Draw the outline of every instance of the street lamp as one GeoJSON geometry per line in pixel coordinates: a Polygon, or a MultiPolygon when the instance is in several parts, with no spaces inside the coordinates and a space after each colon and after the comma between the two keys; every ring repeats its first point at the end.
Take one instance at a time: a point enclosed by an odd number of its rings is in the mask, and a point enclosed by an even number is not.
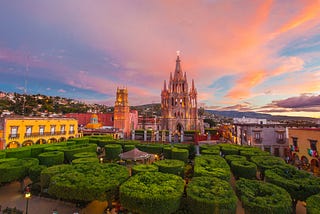
{"type": "Polygon", "coordinates": [[[24,196],[26,200],[26,214],[28,214],[28,204],[29,200],[31,197],[31,192],[30,191],[26,191],[24,196]]]}

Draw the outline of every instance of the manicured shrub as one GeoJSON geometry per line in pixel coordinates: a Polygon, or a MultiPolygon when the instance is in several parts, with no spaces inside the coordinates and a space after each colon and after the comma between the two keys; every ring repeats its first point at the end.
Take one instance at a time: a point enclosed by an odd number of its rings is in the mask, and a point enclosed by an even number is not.
{"type": "Polygon", "coordinates": [[[202,155],[220,155],[220,150],[212,149],[203,149],[201,152],[202,155]]]}
{"type": "Polygon", "coordinates": [[[53,151],[49,152],[45,152],[37,156],[39,160],[41,165],[50,166],[61,164],[64,162],[64,153],[60,151],[53,151]]]}
{"type": "Polygon", "coordinates": [[[138,173],[143,172],[157,172],[158,170],[158,166],[157,166],[153,164],[140,164],[138,165],[134,165],[131,169],[132,171],[131,172],[132,176],[138,173]]]}
{"type": "Polygon", "coordinates": [[[41,171],[45,169],[46,168],[47,168],[46,166],[42,165],[33,165],[35,166],[31,166],[29,169],[29,172],[28,172],[30,180],[34,183],[40,182],[40,177],[41,171]]]}
{"type": "Polygon", "coordinates": [[[197,156],[195,159],[194,172],[194,176],[198,177],[199,176],[205,176],[212,177],[210,176],[221,178],[221,179],[229,181],[231,177],[230,168],[226,161],[221,157],[220,156],[208,155],[200,155],[202,156],[197,156]]]}
{"type": "Polygon", "coordinates": [[[188,162],[189,152],[187,149],[183,149],[173,148],[172,151],[172,159],[180,160],[185,162],[186,163],[188,162]]]}
{"type": "Polygon", "coordinates": [[[99,159],[96,157],[89,157],[85,158],[77,158],[73,160],[72,159],[72,164],[86,164],[95,163],[99,163],[99,159]]]}
{"type": "Polygon", "coordinates": [[[0,151],[0,159],[7,157],[6,156],[6,152],[4,151],[0,151]]]}
{"type": "Polygon", "coordinates": [[[189,158],[191,159],[195,156],[196,152],[196,149],[194,144],[190,143],[186,144],[174,144],[173,146],[176,148],[183,149],[187,149],[189,153],[189,158]]]}
{"type": "Polygon", "coordinates": [[[80,152],[82,153],[77,153],[73,155],[73,160],[79,158],[86,158],[93,157],[97,158],[97,156],[96,152],[80,152]]]}
{"type": "Polygon", "coordinates": [[[270,153],[268,152],[263,151],[259,148],[255,147],[243,147],[245,148],[241,148],[240,151],[239,150],[241,156],[245,156],[247,159],[247,160],[251,161],[251,157],[256,156],[270,156],[270,153]]]}
{"type": "Polygon", "coordinates": [[[189,209],[193,213],[202,214],[213,213],[236,214],[237,198],[232,188],[228,182],[214,177],[208,177],[202,176],[204,177],[194,177],[188,185],[186,190],[187,194],[187,200],[189,209]]]}
{"type": "Polygon", "coordinates": [[[158,172],[146,172],[144,173],[139,173],[132,177],[127,181],[123,183],[120,187],[120,202],[122,206],[126,208],[135,213],[152,214],[156,213],[159,214],[164,214],[173,213],[178,210],[184,189],[184,182],[181,177],[175,175],[158,172]]]}
{"type": "Polygon", "coordinates": [[[232,144],[219,144],[221,150],[223,155],[239,155],[239,152],[240,146],[239,146],[232,144]]]}
{"type": "Polygon", "coordinates": [[[126,146],[125,144],[123,148],[124,152],[125,152],[133,150],[135,147],[135,145],[126,144],[126,146]]]}
{"type": "Polygon", "coordinates": [[[109,144],[105,146],[105,156],[107,160],[118,160],[120,159],[119,155],[121,154],[122,150],[122,146],[117,144],[109,144]]]}
{"type": "Polygon", "coordinates": [[[18,158],[18,159],[31,157],[31,151],[30,147],[23,147],[19,148],[7,149],[5,150],[6,154],[6,158],[18,158]]]}
{"type": "Polygon", "coordinates": [[[172,147],[170,146],[164,146],[163,149],[163,154],[165,159],[171,159],[172,157],[172,147]]]}
{"type": "Polygon", "coordinates": [[[266,181],[274,184],[283,188],[287,190],[287,192],[291,195],[293,208],[295,208],[298,200],[305,201],[309,196],[320,193],[320,178],[315,177],[307,172],[300,170],[295,169],[295,167],[288,165],[283,165],[277,167],[271,168],[265,171],[265,177],[266,181]]]}
{"type": "Polygon", "coordinates": [[[273,156],[252,156],[251,159],[251,161],[257,165],[259,171],[260,171],[262,181],[264,178],[264,176],[265,170],[270,169],[276,167],[274,166],[286,165],[285,161],[282,158],[273,156]]]}
{"type": "Polygon", "coordinates": [[[47,152],[58,151],[63,151],[64,150],[64,146],[63,146],[59,144],[59,146],[57,145],[53,145],[46,147],[45,147],[43,152],[47,152]]]}
{"type": "Polygon", "coordinates": [[[162,154],[163,152],[163,145],[161,144],[139,144],[135,146],[137,147],[137,148],[142,151],[152,154],[162,154]]]}
{"type": "Polygon", "coordinates": [[[21,161],[22,159],[22,163],[25,168],[24,170],[25,172],[25,176],[28,176],[29,174],[29,169],[34,166],[38,166],[39,164],[39,160],[36,158],[22,158],[21,161]]]}
{"type": "Polygon", "coordinates": [[[204,145],[200,145],[199,147],[199,151],[201,155],[202,153],[202,151],[205,150],[213,150],[217,151],[216,150],[220,152],[220,146],[218,145],[202,144],[204,145]]]}
{"type": "Polygon", "coordinates": [[[127,180],[129,176],[129,173],[126,167],[115,164],[100,164],[77,164],[73,166],[71,170],[66,171],[55,176],[51,177],[48,191],[50,195],[53,195],[58,198],[66,200],[73,200],[86,201],[101,200],[99,201],[111,200],[114,196],[118,194],[118,189],[121,183],[127,180]]]}
{"type": "Polygon", "coordinates": [[[231,165],[231,162],[234,161],[243,160],[247,160],[246,157],[238,155],[227,155],[224,157],[228,164],[231,165]]]}
{"type": "MultiPolygon", "coordinates": [[[[18,159],[10,159],[10,161],[5,161],[1,163],[0,164],[0,183],[4,183],[22,179],[23,178],[25,177],[25,167],[23,164],[22,160],[18,159]]],[[[4,160],[5,159],[0,159],[0,160],[4,160]]]]}
{"type": "Polygon", "coordinates": [[[71,162],[74,158],[74,155],[78,153],[87,152],[96,152],[97,147],[96,144],[75,144],[77,145],[69,146],[65,147],[63,150],[64,154],[64,158],[67,162],[71,162]]]}
{"type": "Polygon", "coordinates": [[[179,160],[169,159],[165,159],[167,160],[161,160],[154,163],[159,168],[159,172],[166,173],[168,173],[181,176],[183,175],[184,168],[185,164],[183,161],[179,160]]]}
{"type": "Polygon", "coordinates": [[[320,194],[315,194],[317,195],[313,195],[307,198],[306,203],[307,214],[319,214],[320,206],[320,194]]]}
{"type": "Polygon", "coordinates": [[[43,153],[45,149],[46,148],[50,146],[50,143],[49,145],[45,144],[40,144],[42,145],[34,145],[30,146],[31,152],[31,157],[33,158],[37,158],[39,154],[43,153]]]}
{"type": "Polygon", "coordinates": [[[250,180],[242,178],[236,182],[236,191],[238,196],[241,201],[246,213],[251,213],[268,214],[272,213],[291,214],[292,212],[291,201],[290,196],[286,190],[275,185],[255,180],[250,180]]]}
{"type": "Polygon", "coordinates": [[[18,160],[17,158],[2,158],[4,159],[0,159],[0,164],[7,162],[18,160]]]}
{"type": "Polygon", "coordinates": [[[255,179],[256,177],[257,170],[257,166],[253,163],[246,160],[235,160],[231,162],[231,169],[233,173],[236,178],[236,179],[240,177],[250,179],[255,179]]]}
{"type": "Polygon", "coordinates": [[[42,191],[43,191],[49,187],[51,177],[55,175],[57,175],[71,170],[72,168],[72,166],[70,165],[63,164],[61,165],[57,165],[46,168],[41,171],[40,176],[41,187],[42,191]]]}

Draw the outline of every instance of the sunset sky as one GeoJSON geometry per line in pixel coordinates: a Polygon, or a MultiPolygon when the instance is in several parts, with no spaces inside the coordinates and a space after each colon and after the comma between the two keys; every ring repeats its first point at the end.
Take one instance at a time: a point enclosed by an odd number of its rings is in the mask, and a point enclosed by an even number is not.
{"type": "Polygon", "coordinates": [[[113,105],[117,87],[127,87],[129,91],[129,105],[136,105],[160,102],[160,95],[164,80],[168,81],[170,74],[175,69],[176,51],[180,50],[182,69],[186,72],[190,87],[193,78],[198,92],[198,105],[207,109],[253,111],[281,115],[295,115],[320,117],[320,0],[139,0],[122,1],[96,0],[58,0],[50,1],[28,0],[24,1],[12,0],[0,2],[0,91],[23,93],[26,85],[27,94],[42,94],[76,99],[86,102],[113,105]]]}

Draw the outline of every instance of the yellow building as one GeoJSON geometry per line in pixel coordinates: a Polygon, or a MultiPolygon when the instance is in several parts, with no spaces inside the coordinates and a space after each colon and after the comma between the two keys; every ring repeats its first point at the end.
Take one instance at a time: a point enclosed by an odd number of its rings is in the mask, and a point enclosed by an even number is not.
{"type": "Polygon", "coordinates": [[[10,148],[14,148],[36,144],[42,144],[65,141],[71,138],[79,137],[78,130],[78,120],[71,118],[44,118],[22,117],[5,117],[0,119],[0,149],[10,148]]]}
{"type": "Polygon", "coordinates": [[[320,142],[320,129],[318,128],[289,128],[288,134],[289,136],[289,145],[291,152],[292,158],[297,166],[302,167],[306,169],[309,169],[314,172],[318,172],[319,170],[319,159],[318,142],[320,142]]]}
{"type": "Polygon", "coordinates": [[[90,124],[89,122],[86,126],[87,129],[98,129],[102,128],[103,124],[102,126],[102,123],[99,123],[98,119],[98,115],[96,114],[92,114],[91,118],[90,119],[90,124]]]}

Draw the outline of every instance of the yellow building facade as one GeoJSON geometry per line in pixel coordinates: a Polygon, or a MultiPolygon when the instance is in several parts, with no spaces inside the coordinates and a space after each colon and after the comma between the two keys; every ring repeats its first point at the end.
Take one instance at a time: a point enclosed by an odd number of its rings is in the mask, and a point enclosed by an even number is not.
{"type": "Polygon", "coordinates": [[[78,128],[78,120],[71,118],[44,118],[22,117],[8,117],[6,118],[1,118],[0,125],[0,149],[14,148],[36,144],[43,144],[66,141],[71,138],[79,137],[78,128]]]}
{"type": "Polygon", "coordinates": [[[320,128],[289,128],[288,132],[289,138],[289,145],[291,153],[292,158],[296,165],[298,165],[304,168],[309,169],[314,172],[319,172],[319,159],[320,161],[319,152],[320,132],[320,128]]]}

